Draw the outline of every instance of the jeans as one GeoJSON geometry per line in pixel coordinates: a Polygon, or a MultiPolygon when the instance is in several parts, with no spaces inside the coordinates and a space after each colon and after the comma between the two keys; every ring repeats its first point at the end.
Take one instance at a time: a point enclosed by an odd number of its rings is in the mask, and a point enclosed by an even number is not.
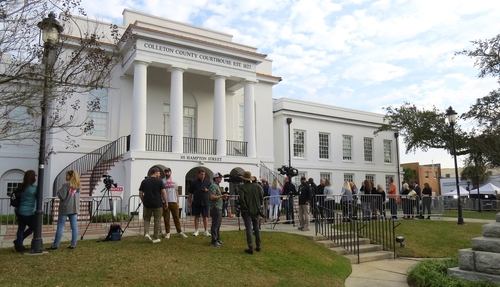
{"type": "Polygon", "coordinates": [[[212,220],[211,225],[211,229],[212,243],[217,243],[215,242],[220,241],[220,228],[222,221],[222,210],[214,207],[211,207],[210,211],[210,215],[212,220]]]}
{"type": "Polygon", "coordinates": [[[247,212],[243,212],[242,215],[246,231],[247,242],[249,249],[253,249],[253,245],[252,228],[253,226],[253,232],[255,236],[256,247],[259,248],[261,247],[259,224],[258,216],[253,216],[247,212]]]}
{"type": "Polygon", "coordinates": [[[154,233],[152,238],[154,239],[158,239],[159,237],[159,231],[161,223],[162,212],[163,208],[148,208],[144,207],[143,211],[144,227],[144,234],[149,234],[149,230],[151,217],[152,215],[154,218],[154,233]]]}
{"type": "Polygon", "coordinates": [[[53,246],[58,248],[64,231],[66,220],[68,217],[69,219],[72,232],[71,245],[74,246],[76,245],[78,236],[77,216],[76,212],[75,214],[63,215],[59,214],[58,216],[57,229],[53,246]]]}
{"type": "Polygon", "coordinates": [[[170,202],[168,203],[168,207],[167,209],[163,209],[163,216],[165,227],[165,231],[166,233],[170,233],[170,214],[171,212],[173,218],[177,233],[178,233],[182,232],[179,215],[179,204],[176,202],[170,202]]]}
{"type": "Polygon", "coordinates": [[[26,238],[34,232],[35,228],[35,215],[27,216],[22,215],[16,212],[17,219],[18,225],[17,235],[16,239],[14,243],[15,247],[19,247],[23,246],[24,239],[26,238]],[[28,229],[25,228],[28,227],[28,229]]]}

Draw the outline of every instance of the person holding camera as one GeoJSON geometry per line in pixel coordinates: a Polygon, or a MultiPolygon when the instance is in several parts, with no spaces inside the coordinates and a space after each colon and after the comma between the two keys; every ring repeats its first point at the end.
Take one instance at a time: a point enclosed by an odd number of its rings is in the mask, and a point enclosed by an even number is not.
{"type": "Polygon", "coordinates": [[[192,236],[198,236],[199,219],[201,214],[203,220],[204,230],[204,236],[210,237],[212,235],[207,231],[208,225],[209,203],[209,189],[211,184],[209,180],[205,178],[205,169],[200,168],[198,172],[198,178],[192,181],[189,188],[188,207],[191,208],[192,213],[194,216],[194,223],[195,231],[192,236]]]}
{"type": "Polygon", "coordinates": [[[246,234],[248,249],[243,250],[249,254],[253,254],[254,250],[252,231],[252,227],[255,237],[255,242],[256,246],[255,251],[259,252],[261,249],[261,243],[259,225],[259,215],[263,216],[261,208],[263,203],[263,190],[256,184],[252,183],[254,177],[252,175],[250,171],[245,171],[244,175],[240,176],[244,184],[240,186],[238,190],[239,202],[240,207],[246,231],[246,234]]]}
{"type": "Polygon", "coordinates": [[[144,236],[153,243],[157,243],[161,241],[159,237],[159,231],[161,224],[161,219],[163,214],[163,210],[168,208],[168,199],[164,183],[160,178],[160,169],[156,167],[150,168],[149,177],[142,181],[139,190],[139,195],[143,203],[144,236]],[[151,216],[154,216],[154,230],[153,237],[149,236],[149,231],[151,216]]]}
{"type": "Polygon", "coordinates": [[[218,172],[216,172],[213,177],[213,182],[209,188],[210,210],[210,215],[212,219],[211,230],[211,234],[212,238],[211,245],[214,247],[219,247],[223,245],[223,243],[220,238],[220,228],[222,221],[222,213],[223,199],[227,199],[227,195],[222,195],[220,186],[223,176],[218,172]]]}

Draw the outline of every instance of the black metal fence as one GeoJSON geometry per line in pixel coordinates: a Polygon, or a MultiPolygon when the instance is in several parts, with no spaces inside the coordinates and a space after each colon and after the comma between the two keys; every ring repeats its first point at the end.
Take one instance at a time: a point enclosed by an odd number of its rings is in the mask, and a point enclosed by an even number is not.
{"type": "Polygon", "coordinates": [[[170,152],[172,151],[172,136],[170,135],[162,135],[150,134],[146,134],[146,151],[170,152]]]}
{"type": "Polygon", "coordinates": [[[216,148],[217,140],[213,139],[194,138],[188,137],[183,137],[183,152],[185,153],[200,154],[206,154],[215,155],[216,153],[216,148]]]}
{"type": "Polygon", "coordinates": [[[232,156],[239,156],[246,157],[247,155],[247,143],[248,142],[227,140],[226,143],[226,151],[227,155],[232,156]]]}

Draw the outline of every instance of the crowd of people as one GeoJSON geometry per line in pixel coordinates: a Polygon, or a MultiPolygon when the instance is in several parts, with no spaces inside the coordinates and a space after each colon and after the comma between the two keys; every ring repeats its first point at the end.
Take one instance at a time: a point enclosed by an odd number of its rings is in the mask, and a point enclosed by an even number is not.
{"type": "MultiPolygon", "coordinates": [[[[258,180],[247,171],[240,176],[242,183],[238,187],[238,216],[242,216],[245,227],[248,248],[243,251],[250,254],[261,250],[260,227],[262,220],[276,224],[281,220],[285,223],[295,223],[294,215],[295,211],[294,197],[298,197],[298,230],[308,231],[312,213],[323,219],[333,221],[337,210],[341,209],[342,221],[388,219],[398,219],[397,215],[398,205],[403,209],[403,219],[424,218],[426,212],[430,220],[432,196],[432,189],[427,182],[422,190],[416,181],[410,184],[403,181],[399,194],[392,178],[389,182],[387,193],[382,185],[375,185],[373,181],[364,180],[358,188],[354,182],[345,181],[340,189],[334,188],[329,179],[321,179],[318,185],[310,178],[302,176],[298,188],[285,176],[282,187],[276,177],[270,185],[266,179],[258,180]]],[[[169,167],[164,170],[165,177],[161,178],[161,170],[154,166],[139,187],[139,196],[143,205],[144,236],[153,243],[160,243],[161,218],[165,226],[163,237],[168,239],[171,235],[170,216],[172,216],[178,237],[187,238],[181,228],[180,219],[178,185],[172,178],[172,171],[169,167]],[[151,218],[153,218],[153,235],[149,235],[151,218]]],[[[221,239],[220,232],[222,217],[229,216],[229,190],[220,186],[224,176],[219,172],[214,173],[211,181],[207,179],[205,170],[201,167],[198,171],[198,177],[190,183],[188,191],[188,207],[194,217],[194,229],[193,236],[199,236],[200,216],[203,223],[203,235],[211,238],[211,246],[220,247],[224,245],[221,239]],[[208,228],[208,216],[212,218],[209,232],[208,228]]],[[[56,192],[59,200],[57,229],[54,242],[47,250],[55,250],[59,247],[66,220],[69,219],[73,237],[68,248],[72,249],[76,247],[78,234],[77,217],[79,209],[81,183],[75,170],[66,171],[66,183],[56,192]]],[[[14,244],[16,251],[25,251],[23,240],[35,231],[36,189],[36,173],[32,169],[25,173],[23,182],[19,187],[21,191],[21,204],[15,211],[18,223],[17,236],[14,244]]]]}

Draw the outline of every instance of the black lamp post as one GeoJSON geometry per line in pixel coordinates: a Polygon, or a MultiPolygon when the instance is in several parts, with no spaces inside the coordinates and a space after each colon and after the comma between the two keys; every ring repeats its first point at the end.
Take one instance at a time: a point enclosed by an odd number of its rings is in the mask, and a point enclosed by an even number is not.
{"type": "Polygon", "coordinates": [[[479,201],[478,208],[478,212],[482,213],[482,205],[480,193],[479,188],[479,182],[478,163],[478,158],[480,154],[479,152],[474,152],[473,154],[474,158],[475,166],[476,184],[478,197],[478,203],[479,201]]]}
{"type": "Polygon", "coordinates": [[[63,28],[55,18],[55,14],[52,12],[36,25],[40,28],[42,33],[42,39],[44,43],[43,61],[45,73],[44,76],[43,97],[40,104],[41,110],[41,120],[39,146],[39,158],[37,194],[37,202],[35,214],[36,226],[31,245],[31,254],[43,253],[43,243],[42,236],[43,216],[42,206],[43,196],[44,174],[46,159],[45,147],[46,141],[46,110],[48,103],[48,99],[50,91],[49,80],[55,59],[50,54],[54,44],[57,42],[59,35],[63,30],[63,28]]]}
{"type": "Polygon", "coordinates": [[[465,225],[462,213],[462,208],[461,204],[460,191],[458,172],[458,171],[455,142],[455,128],[454,128],[456,121],[456,117],[457,113],[453,110],[451,106],[446,110],[446,115],[452,131],[452,140],[453,152],[454,160],[455,172],[456,184],[458,200],[458,220],[457,224],[460,225],[465,225]]]}
{"type": "Polygon", "coordinates": [[[290,126],[292,122],[292,118],[288,118],[287,117],[286,122],[288,126],[288,134],[289,150],[289,167],[291,167],[291,135],[290,126]]]}

